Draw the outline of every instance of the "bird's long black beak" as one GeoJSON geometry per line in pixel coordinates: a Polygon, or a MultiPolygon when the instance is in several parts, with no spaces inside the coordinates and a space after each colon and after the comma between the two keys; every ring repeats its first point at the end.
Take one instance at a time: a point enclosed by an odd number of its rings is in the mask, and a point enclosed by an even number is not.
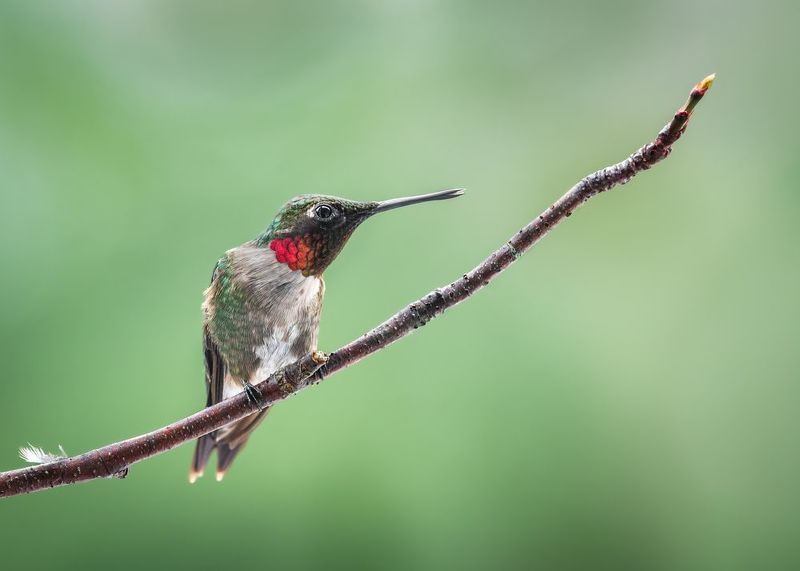
{"type": "Polygon", "coordinates": [[[370,214],[378,213],[405,206],[430,201],[451,199],[460,196],[464,193],[464,189],[459,188],[441,191],[423,195],[414,196],[392,199],[378,202],[376,208],[370,214]]]}

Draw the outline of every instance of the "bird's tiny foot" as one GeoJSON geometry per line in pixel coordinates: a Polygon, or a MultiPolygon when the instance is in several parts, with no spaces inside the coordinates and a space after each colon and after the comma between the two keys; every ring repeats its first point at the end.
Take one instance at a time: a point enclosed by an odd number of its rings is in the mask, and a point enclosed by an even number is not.
{"type": "Polygon", "coordinates": [[[260,410],[263,410],[265,407],[263,403],[263,399],[259,391],[251,384],[247,381],[243,381],[244,392],[247,394],[248,400],[260,410]]]}

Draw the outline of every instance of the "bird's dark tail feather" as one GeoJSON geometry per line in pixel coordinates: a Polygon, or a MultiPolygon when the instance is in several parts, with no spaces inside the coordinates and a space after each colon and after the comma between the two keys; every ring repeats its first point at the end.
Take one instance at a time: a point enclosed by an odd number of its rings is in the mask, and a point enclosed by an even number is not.
{"type": "Polygon", "coordinates": [[[216,441],[217,457],[217,466],[216,477],[217,481],[222,481],[226,472],[235,458],[244,447],[248,440],[251,433],[263,420],[271,408],[269,407],[245,418],[233,424],[227,426],[221,430],[216,441]]]}
{"type": "Polygon", "coordinates": [[[217,451],[217,461],[216,480],[221,481],[235,458],[244,447],[251,433],[263,420],[271,408],[269,407],[224,427],[210,434],[200,437],[197,442],[188,481],[193,483],[202,475],[211,454],[216,448],[217,451]]]}
{"type": "Polygon", "coordinates": [[[195,450],[189,475],[189,479],[190,483],[194,483],[197,479],[203,475],[205,467],[212,452],[217,445],[215,432],[200,437],[197,441],[195,450]]]}
{"type": "Polygon", "coordinates": [[[217,466],[216,477],[217,481],[221,481],[237,454],[243,449],[246,442],[246,438],[245,441],[240,444],[236,447],[231,447],[228,442],[219,442],[217,445],[217,466]]]}

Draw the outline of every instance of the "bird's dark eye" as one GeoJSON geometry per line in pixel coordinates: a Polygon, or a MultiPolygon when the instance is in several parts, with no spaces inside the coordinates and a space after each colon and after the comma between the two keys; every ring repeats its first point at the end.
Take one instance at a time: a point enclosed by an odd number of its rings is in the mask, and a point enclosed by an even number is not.
{"type": "Polygon", "coordinates": [[[314,211],[314,216],[321,220],[328,220],[333,217],[335,212],[332,206],[322,203],[315,206],[314,211]]]}

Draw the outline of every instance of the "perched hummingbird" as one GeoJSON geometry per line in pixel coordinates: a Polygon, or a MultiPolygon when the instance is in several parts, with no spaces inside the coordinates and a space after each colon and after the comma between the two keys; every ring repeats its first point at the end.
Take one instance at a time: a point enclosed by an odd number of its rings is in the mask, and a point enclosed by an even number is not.
{"type": "MultiPolygon", "coordinates": [[[[339,253],[353,232],[364,220],[377,213],[408,205],[460,196],[464,190],[454,189],[423,195],[376,202],[360,202],[324,195],[303,195],[288,201],[265,231],[254,240],[227,251],[215,266],[210,286],[205,292],[203,307],[207,407],[246,390],[251,399],[258,401],[259,397],[251,385],[265,380],[270,374],[316,349],[320,314],[325,287],[322,274],[339,253]]],[[[221,480],[237,454],[242,450],[252,432],[264,418],[270,408],[260,411],[198,439],[189,476],[190,483],[202,475],[212,450],[217,449],[217,481],[221,480]]]]}

